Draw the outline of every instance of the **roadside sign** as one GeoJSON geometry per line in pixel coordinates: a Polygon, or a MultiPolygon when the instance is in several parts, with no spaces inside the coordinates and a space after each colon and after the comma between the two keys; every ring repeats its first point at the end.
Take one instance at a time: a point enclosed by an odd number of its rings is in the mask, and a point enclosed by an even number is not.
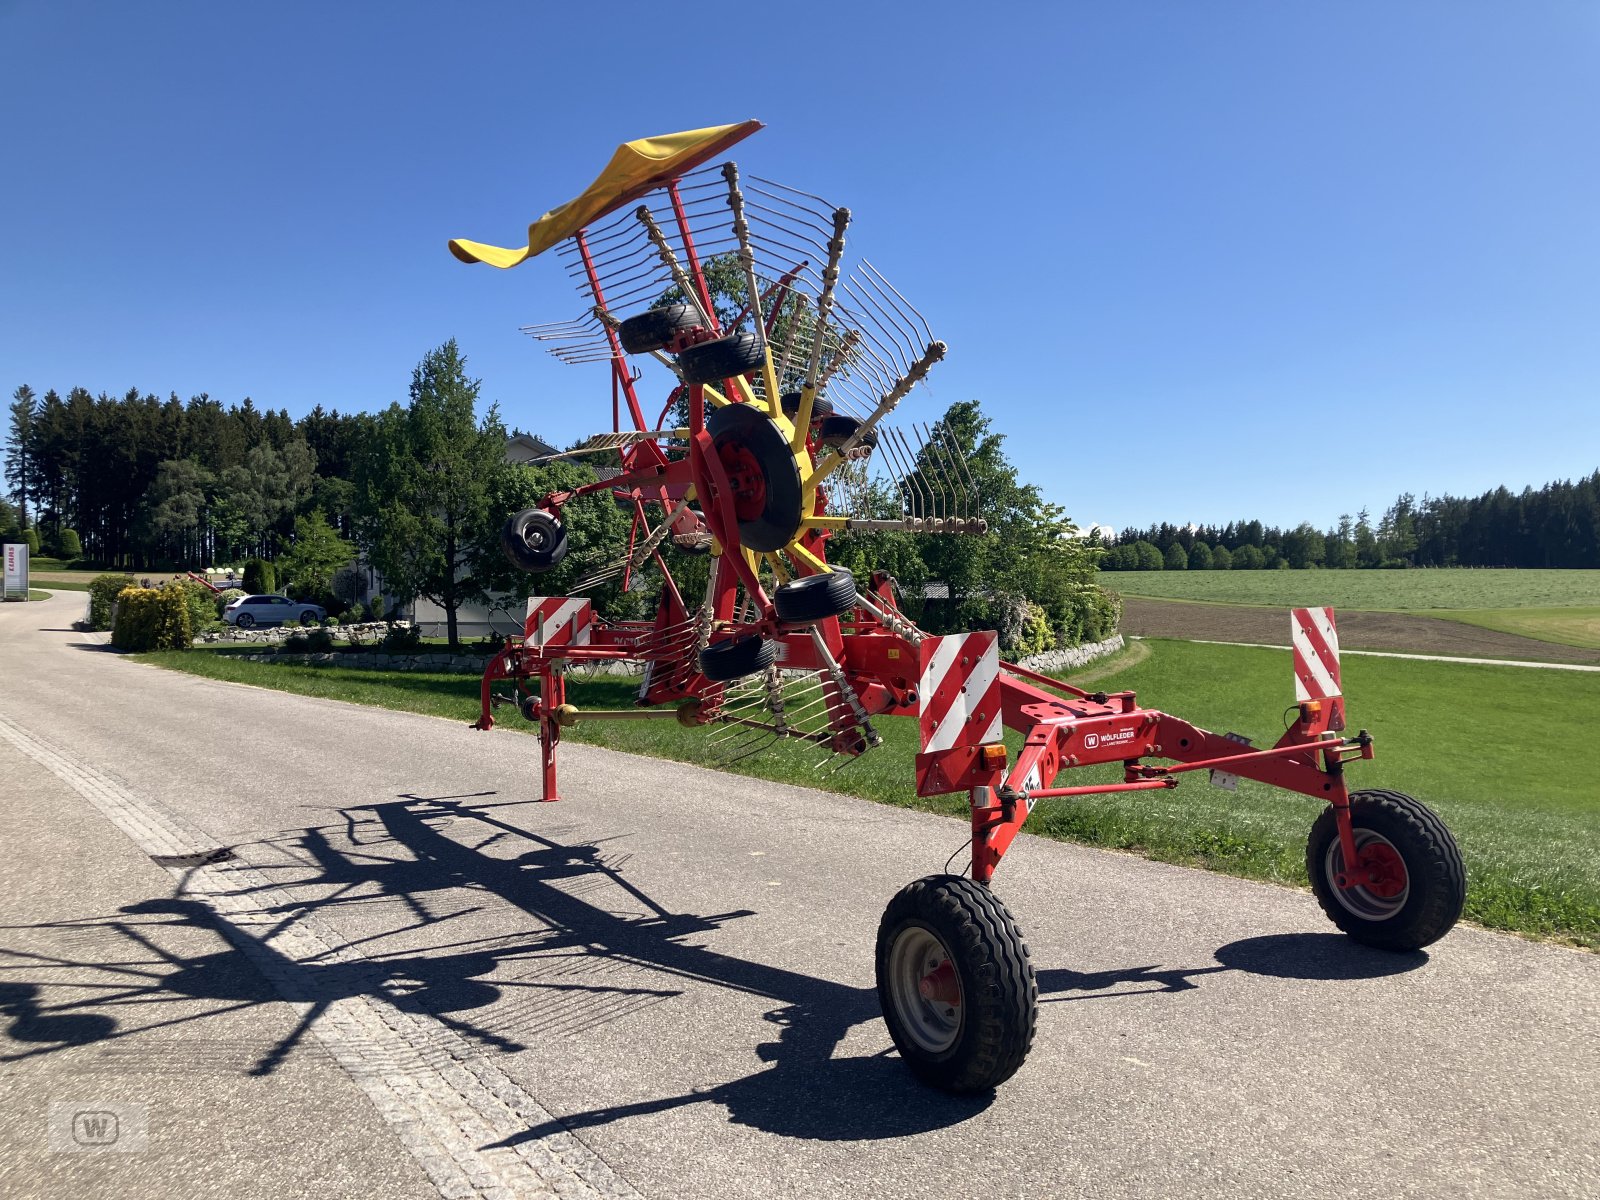
{"type": "Polygon", "coordinates": [[[5,545],[4,595],[5,599],[17,598],[23,600],[27,600],[29,585],[29,562],[28,547],[26,543],[9,543],[5,545]]]}

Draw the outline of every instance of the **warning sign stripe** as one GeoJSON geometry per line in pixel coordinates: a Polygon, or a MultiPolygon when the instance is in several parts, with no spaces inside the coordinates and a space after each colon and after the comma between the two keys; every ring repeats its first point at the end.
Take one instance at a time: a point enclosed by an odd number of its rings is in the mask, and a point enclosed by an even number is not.
{"type": "Polygon", "coordinates": [[[1292,609],[1292,638],[1297,702],[1341,696],[1338,637],[1332,607],[1292,609]]]}

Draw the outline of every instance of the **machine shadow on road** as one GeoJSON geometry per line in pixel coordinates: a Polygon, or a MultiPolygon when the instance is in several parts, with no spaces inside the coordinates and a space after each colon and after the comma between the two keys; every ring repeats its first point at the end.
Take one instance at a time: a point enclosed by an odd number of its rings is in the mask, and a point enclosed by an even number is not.
{"type": "MultiPolygon", "coordinates": [[[[127,906],[111,917],[25,928],[31,946],[49,946],[53,929],[65,943],[97,926],[143,952],[100,961],[0,948],[7,981],[0,995],[5,1034],[28,1049],[0,1056],[0,1063],[132,1035],[282,998],[305,1005],[294,1029],[258,1054],[249,1074],[269,1075],[287,1059],[330,1005],[360,995],[436,1019],[483,1053],[515,1054],[540,1035],[572,1036],[686,994],[689,984],[723,988],[773,1002],[750,1052],[760,1067],[717,1086],[562,1115],[558,1123],[527,1129],[510,1143],[694,1104],[721,1103],[735,1122],[795,1138],[864,1140],[897,1137],[960,1123],[986,1108],[994,1096],[949,1097],[920,1086],[887,1047],[869,1056],[834,1056],[852,1029],[880,1017],[875,992],[758,961],[735,958],[691,941],[754,912],[747,909],[707,916],[668,911],[624,876],[622,857],[596,842],[565,843],[506,821],[491,792],[468,796],[414,797],[344,809],[343,824],[308,828],[235,849],[237,861],[206,867],[210,890],[226,895],[227,905],[209,903],[191,875],[181,880],[174,895],[127,906]],[[447,923],[482,910],[486,894],[519,911],[518,933],[451,942],[447,923]],[[344,906],[398,905],[405,916],[367,937],[341,940],[319,916],[344,906]],[[210,1001],[215,1008],[125,1029],[114,1016],[117,1006],[175,998],[210,1001]],[[232,944],[216,953],[187,958],[161,946],[163,925],[208,929],[232,944]],[[97,981],[65,985],[91,991],[90,998],[45,1004],[44,992],[74,968],[97,981]],[[290,957],[279,936],[309,927],[325,949],[290,957]],[[16,978],[29,966],[42,969],[37,981],[16,978]]],[[[1038,974],[1046,1002],[1191,990],[1198,976],[1233,970],[1298,978],[1352,979],[1414,969],[1426,956],[1381,956],[1333,935],[1294,934],[1241,940],[1219,949],[1215,963],[1184,970],[1147,966],[1091,973],[1048,967],[1038,974]]]]}

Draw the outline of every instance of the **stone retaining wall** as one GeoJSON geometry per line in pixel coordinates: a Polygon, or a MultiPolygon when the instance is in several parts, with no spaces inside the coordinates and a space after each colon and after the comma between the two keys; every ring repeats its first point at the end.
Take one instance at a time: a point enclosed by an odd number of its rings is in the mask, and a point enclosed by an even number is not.
{"type": "Polygon", "coordinates": [[[1080,668],[1095,660],[1121,650],[1124,646],[1123,636],[1119,632],[1110,638],[1099,642],[1082,644],[1076,647],[1047,652],[1020,660],[1017,665],[1033,671],[1043,673],[1080,668]]]}
{"type": "MultiPolygon", "coordinates": [[[[220,630],[202,631],[193,638],[195,644],[248,644],[253,643],[276,644],[297,633],[306,634],[317,628],[311,626],[289,629],[278,626],[244,629],[230,626],[220,630]]],[[[388,633],[389,625],[385,622],[372,622],[328,628],[336,637],[343,638],[353,635],[364,641],[375,641],[388,633]]],[[[397,626],[410,627],[410,620],[396,621],[397,626]]]]}

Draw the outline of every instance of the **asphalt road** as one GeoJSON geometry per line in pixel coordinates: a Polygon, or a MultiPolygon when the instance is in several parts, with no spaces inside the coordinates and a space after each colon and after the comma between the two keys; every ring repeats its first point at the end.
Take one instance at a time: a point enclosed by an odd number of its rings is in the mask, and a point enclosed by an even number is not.
{"type": "Polygon", "coordinates": [[[1415,957],[1365,951],[1333,933],[1309,894],[1023,837],[996,881],[1031,943],[1044,1003],[1031,1060],[997,1095],[957,1100],[919,1087],[892,1054],[872,990],[871,943],[882,906],[908,880],[939,870],[964,833],[948,819],[581,746],[563,747],[563,803],[533,804],[535,744],[525,736],[169,674],[113,655],[67,627],[84,600],[68,596],[0,609],[0,926],[0,1193],[9,1196],[632,1196],[655,1197],[1474,1196],[1600,1196],[1600,957],[1462,927],[1415,957]],[[50,1149],[79,1109],[122,1113],[124,1148],[50,1149]]]}

